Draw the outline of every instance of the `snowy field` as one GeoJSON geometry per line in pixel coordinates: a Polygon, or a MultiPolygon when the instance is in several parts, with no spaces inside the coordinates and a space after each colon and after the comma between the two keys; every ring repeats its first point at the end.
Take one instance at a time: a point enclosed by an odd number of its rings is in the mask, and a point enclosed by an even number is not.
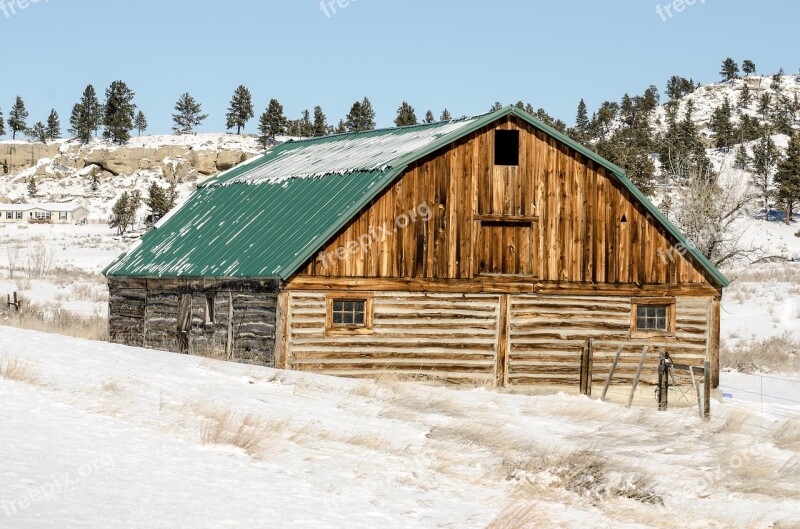
{"type": "Polygon", "coordinates": [[[727,421],[717,417],[706,425],[689,408],[660,412],[563,395],[535,397],[496,394],[480,388],[460,391],[395,382],[346,380],[260,368],[2,327],[0,339],[0,528],[257,528],[266,527],[499,528],[798,527],[800,523],[800,432],[795,421],[761,434],[748,424],[756,420],[745,407],[727,421]]]}

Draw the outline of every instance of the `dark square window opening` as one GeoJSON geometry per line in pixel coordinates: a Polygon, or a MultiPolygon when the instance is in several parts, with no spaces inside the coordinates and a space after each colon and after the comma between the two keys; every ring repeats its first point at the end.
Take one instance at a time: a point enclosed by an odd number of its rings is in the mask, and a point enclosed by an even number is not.
{"type": "Polygon", "coordinates": [[[519,166],[520,135],[518,130],[495,130],[495,165],[500,166],[519,166]]]}
{"type": "Polygon", "coordinates": [[[661,331],[665,332],[669,331],[669,305],[641,305],[637,307],[637,330],[642,331],[661,331]]]}
{"type": "Polygon", "coordinates": [[[334,299],[332,302],[332,325],[340,327],[366,327],[366,312],[367,300],[362,300],[351,299],[346,300],[342,299],[334,299]]]}

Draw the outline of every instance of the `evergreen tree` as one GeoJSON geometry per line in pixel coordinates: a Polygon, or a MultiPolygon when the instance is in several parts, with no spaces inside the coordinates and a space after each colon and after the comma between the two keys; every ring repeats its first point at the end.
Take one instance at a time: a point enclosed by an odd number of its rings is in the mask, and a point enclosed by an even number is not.
{"type": "Polygon", "coordinates": [[[368,130],[373,130],[375,127],[375,113],[371,103],[366,96],[362,101],[356,101],[353,105],[345,120],[345,127],[348,132],[356,132],[368,130]]]}
{"type": "Polygon", "coordinates": [[[742,64],[742,69],[743,73],[747,76],[756,72],[756,67],[755,63],[751,60],[747,59],[749,60],[744,60],[742,64]]]}
{"type": "Polygon", "coordinates": [[[749,87],[746,81],[741,90],[738,103],[738,108],[747,108],[750,104],[752,100],[752,96],[749,87]]]}
{"type": "Polygon", "coordinates": [[[48,135],[47,128],[40,120],[32,127],[26,131],[29,137],[35,140],[46,144],[49,136],[48,135]]]}
{"type": "Polygon", "coordinates": [[[619,104],[615,102],[604,101],[594,116],[590,123],[589,129],[592,136],[596,138],[606,137],[610,132],[610,128],[616,118],[619,111],[619,104]]]}
{"type": "Polygon", "coordinates": [[[440,121],[448,121],[452,119],[452,117],[449,111],[445,108],[442,112],[442,113],[440,117],[440,121]]]}
{"type": "Polygon", "coordinates": [[[51,109],[51,111],[48,117],[46,129],[48,138],[52,140],[61,137],[60,120],[58,114],[55,109],[51,109]]]}
{"type": "Polygon", "coordinates": [[[428,110],[426,113],[425,117],[424,122],[429,124],[435,122],[436,120],[432,110],[428,110]]]}
{"type": "Polygon", "coordinates": [[[786,153],[786,157],[779,163],[775,177],[775,181],[778,188],[778,197],[784,205],[786,213],[785,220],[787,225],[793,220],[794,206],[800,199],[800,133],[795,132],[791,138],[786,153]]]}
{"type": "Polygon", "coordinates": [[[414,125],[418,124],[418,120],[416,116],[414,108],[404,100],[401,105],[397,111],[397,116],[394,122],[396,126],[400,127],[405,126],[414,125]]]}
{"type": "Polygon", "coordinates": [[[746,147],[742,143],[737,150],[736,157],[734,163],[735,167],[741,170],[747,170],[751,163],[751,159],[746,147]]]}
{"type": "Polygon", "coordinates": [[[141,200],[141,196],[138,190],[129,193],[124,191],[112,208],[112,214],[109,220],[109,226],[113,228],[117,228],[118,235],[122,235],[130,227],[135,223],[136,216],[141,200]]]}
{"type": "Polygon", "coordinates": [[[722,105],[716,108],[712,114],[710,122],[710,128],[714,134],[715,146],[719,148],[727,149],[734,144],[737,135],[735,127],[732,120],[733,112],[729,99],[725,97],[722,105]]]}
{"type": "Polygon", "coordinates": [[[739,71],[739,66],[733,59],[729,57],[723,61],[720,73],[724,81],[729,81],[734,79],[738,77],[739,71]]]}
{"type": "Polygon", "coordinates": [[[326,117],[322,110],[320,106],[315,106],[314,112],[313,136],[318,137],[324,136],[328,134],[328,130],[329,128],[326,119],[326,117]]]}
{"type": "Polygon", "coordinates": [[[742,143],[756,140],[762,136],[762,127],[758,124],[758,119],[747,114],[742,114],[740,118],[739,127],[739,136],[742,143]]]}
{"type": "Polygon", "coordinates": [[[26,120],[29,115],[24,103],[20,96],[17,96],[14,104],[9,112],[8,119],[8,125],[12,133],[12,139],[16,139],[16,132],[24,132],[27,128],[26,120]]]}
{"type": "Polygon", "coordinates": [[[33,198],[38,194],[38,188],[35,176],[31,175],[28,180],[27,186],[27,190],[30,197],[33,198]]]}
{"type": "Polygon", "coordinates": [[[5,124],[2,111],[0,109],[0,136],[3,136],[5,133],[5,124]]]}
{"type": "Polygon", "coordinates": [[[576,124],[575,128],[578,133],[582,135],[588,132],[590,122],[589,121],[587,107],[585,103],[584,99],[581,99],[578,106],[576,118],[576,124]]]}
{"type": "Polygon", "coordinates": [[[672,102],[676,101],[693,92],[695,88],[693,81],[679,76],[672,76],[667,83],[667,89],[666,93],[671,103],[672,102]]]}
{"type": "Polygon", "coordinates": [[[167,188],[163,188],[153,181],[148,190],[148,198],[144,201],[151,212],[151,222],[155,223],[166,215],[175,205],[177,194],[174,184],[167,188]]]}
{"type": "Polygon", "coordinates": [[[134,123],[138,135],[141,136],[141,134],[147,130],[148,126],[148,122],[146,117],[142,111],[140,110],[137,114],[135,118],[134,123]]]}
{"type": "Polygon", "coordinates": [[[761,115],[764,121],[769,121],[771,113],[772,101],[772,96],[768,93],[763,93],[759,99],[758,111],[761,115]]]}
{"type": "Polygon", "coordinates": [[[782,89],[782,85],[783,77],[785,73],[783,68],[780,68],[778,72],[772,76],[770,87],[773,91],[780,92],[782,89]]]}
{"type": "Polygon", "coordinates": [[[493,112],[501,110],[503,107],[502,103],[498,101],[491,106],[490,111],[491,112],[493,112]]]}
{"type": "Polygon", "coordinates": [[[264,113],[260,116],[259,125],[260,139],[262,146],[266,147],[272,139],[273,142],[277,135],[283,134],[287,131],[288,121],[283,112],[283,107],[276,99],[272,99],[264,113]]]}
{"type": "Polygon", "coordinates": [[[88,85],[85,89],[79,102],[74,105],[70,117],[70,125],[68,132],[74,135],[83,143],[88,143],[92,137],[99,129],[102,122],[102,108],[99,102],[93,85],[88,85]]]}
{"type": "Polygon", "coordinates": [[[195,128],[199,126],[209,116],[206,114],[202,114],[201,105],[195,98],[188,93],[183,93],[179,98],[174,107],[175,112],[172,116],[173,122],[172,130],[177,134],[189,134],[193,133],[195,128]]]}
{"type": "Polygon", "coordinates": [[[770,221],[771,202],[775,194],[774,190],[773,173],[780,159],[780,153],[767,130],[766,130],[761,139],[753,148],[753,154],[752,163],[756,178],[755,185],[761,195],[762,201],[764,208],[766,220],[770,221]]]}
{"type": "Polygon", "coordinates": [[[238,135],[250,119],[254,117],[254,110],[250,91],[244,85],[240,85],[235,91],[230,102],[228,110],[226,114],[226,128],[229,130],[236,127],[238,135]]]}
{"type": "Polygon", "coordinates": [[[312,121],[310,113],[308,109],[304,110],[301,118],[299,121],[299,132],[301,137],[312,137],[314,134],[314,125],[312,121]]]}
{"type": "Polygon", "coordinates": [[[96,173],[94,173],[91,178],[91,183],[90,185],[91,191],[96,192],[98,191],[100,182],[99,181],[99,175],[96,173]]]}
{"type": "Polygon", "coordinates": [[[106,100],[103,110],[103,124],[105,128],[103,135],[106,138],[116,143],[124,143],[130,139],[130,133],[134,126],[134,121],[136,106],[133,102],[134,92],[122,81],[118,80],[113,82],[107,89],[105,94],[106,100]]]}
{"type": "Polygon", "coordinates": [[[693,119],[694,105],[693,100],[687,100],[682,120],[668,118],[667,130],[659,140],[657,149],[662,167],[670,177],[677,178],[680,182],[685,182],[693,175],[706,175],[711,174],[711,163],[706,154],[705,147],[693,119]]]}
{"type": "Polygon", "coordinates": [[[340,120],[336,127],[334,131],[337,134],[342,134],[347,132],[347,127],[344,121],[345,120],[340,120]]]}

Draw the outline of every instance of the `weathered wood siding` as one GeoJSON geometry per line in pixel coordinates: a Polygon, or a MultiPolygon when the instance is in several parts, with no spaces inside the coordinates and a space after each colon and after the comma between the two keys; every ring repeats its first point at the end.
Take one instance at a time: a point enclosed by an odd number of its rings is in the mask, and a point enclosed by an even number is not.
{"type": "Polygon", "coordinates": [[[111,340],[120,343],[184,353],[180,338],[179,317],[181,299],[186,295],[190,303],[187,328],[188,352],[192,354],[270,365],[274,365],[277,297],[277,286],[269,282],[204,281],[132,280],[109,279],[109,287],[111,299],[109,324],[111,340]],[[215,317],[213,323],[206,323],[206,299],[212,297],[215,317]]]}
{"type": "Polygon", "coordinates": [[[322,292],[290,292],[288,300],[288,368],[340,376],[374,376],[389,373],[411,377],[427,377],[449,381],[465,381],[513,386],[563,384],[578,387],[581,349],[589,338],[594,338],[594,378],[596,383],[606,378],[618,346],[623,345],[623,353],[615,375],[615,382],[630,384],[644,344],[650,347],[643,376],[645,382],[655,381],[660,351],[668,351],[676,362],[701,366],[707,357],[707,339],[712,326],[709,316],[714,298],[676,298],[676,330],[671,337],[645,338],[631,337],[632,298],[623,296],[561,296],[374,292],[374,325],[371,333],[347,335],[326,332],[326,301],[329,294],[322,292]]]}
{"type": "Polygon", "coordinates": [[[512,296],[510,311],[510,347],[508,380],[510,385],[553,383],[575,385],[579,384],[581,351],[590,337],[594,340],[593,371],[595,380],[605,380],[619,345],[624,347],[615,375],[617,381],[630,383],[637,367],[643,347],[648,344],[649,350],[643,373],[643,381],[655,383],[659,354],[668,351],[676,362],[702,366],[707,354],[707,341],[710,325],[708,315],[712,298],[676,298],[676,328],[672,336],[652,338],[631,337],[632,298],[621,297],[512,296]]]}
{"type": "Polygon", "coordinates": [[[494,382],[495,372],[498,315],[498,295],[415,294],[404,292],[377,292],[373,297],[374,315],[372,333],[359,335],[333,335],[326,333],[326,293],[292,293],[288,297],[288,368],[342,376],[376,376],[387,373],[416,377],[432,377],[440,380],[482,383],[494,382]]]}
{"type": "Polygon", "coordinates": [[[492,273],[529,275],[543,282],[581,282],[597,284],[664,284],[683,285],[708,283],[699,268],[677,252],[671,251],[675,242],[605,169],[516,117],[475,133],[409,168],[407,172],[340,232],[321,253],[302,270],[301,276],[380,278],[471,279],[480,274],[480,262],[493,253],[508,256],[490,267],[492,273]],[[493,166],[494,128],[520,130],[520,163],[518,167],[493,166]],[[483,223],[512,221],[530,223],[534,239],[528,244],[526,231],[508,231],[498,237],[481,237],[483,223]],[[530,252],[532,258],[511,258],[510,253],[530,252]]]}

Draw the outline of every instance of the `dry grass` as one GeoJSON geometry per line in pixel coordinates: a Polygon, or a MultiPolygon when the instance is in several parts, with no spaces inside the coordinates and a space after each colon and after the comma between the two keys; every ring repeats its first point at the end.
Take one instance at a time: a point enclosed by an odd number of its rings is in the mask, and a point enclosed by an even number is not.
{"type": "Polygon", "coordinates": [[[270,419],[265,419],[255,413],[239,413],[228,409],[216,407],[202,407],[199,414],[201,418],[201,444],[217,446],[224,445],[240,448],[249,455],[254,457],[263,455],[271,449],[269,441],[273,439],[280,433],[286,430],[287,425],[285,421],[270,419]]]}
{"type": "Polygon", "coordinates": [[[0,358],[0,378],[21,382],[33,385],[43,385],[39,370],[31,363],[15,358],[0,358]]]}
{"type": "Polygon", "coordinates": [[[724,465],[717,485],[738,493],[767,495],[776,498],[794,498],[797,494],[796,477],[800,469],[800,458],[796,457],[779,466],[772,464],[763,457],[758,457],[757,454],[749,455],[746,451],[733,455],[724,465]]]}
{"type": "Polygon", "coordinates": [[[537,503],[533,503],[518,501],[510,504],[499,513],[486,528],[489,529],[523,529],[562,528],[567,526],[562,524],[558,524],[550,519],[548,513],[539,511],[537,503]]]}
{"type": "Polygon", "coordinates": [[[108,337],[108,325],[106,317],[97,314],[88,316],[80,315],[51,306],[41,306],[23,301],[21,311],[7,310],[0,318],[0,323],[8,326],[92,340],[107,341],[108,337]]]}
{"type": "Polygon", "coordinates": [[[725,344],[720,350],[720,359],[722,367],[732,368],[745,373],[769,371],[792,372],[800,372],[800,342],[794,339],[788,331],[781,335],[761,340],[738,340],[733,344],[725,344]]]}
{"type": "Polygon", "coordinates": [[[786,420],[772,431],[771,436],[776,446],[783,449],[798,452],[800,452],[800,422],[796,420],[786,420]]]}

